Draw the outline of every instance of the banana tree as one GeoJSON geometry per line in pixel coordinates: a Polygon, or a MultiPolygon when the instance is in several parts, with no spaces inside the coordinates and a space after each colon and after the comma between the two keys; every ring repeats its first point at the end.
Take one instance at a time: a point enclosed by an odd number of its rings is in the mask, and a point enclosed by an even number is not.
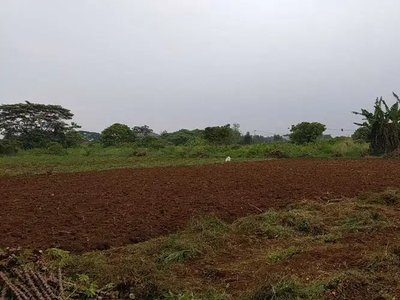
{"type": "Polygon", "coordinates": [[[351,112],[355,114],[363,116],[363,123],[354,123],[355,125],[367,128],[369,132],[368,140],[370,143],[370,153],[373,155],[380,155],[392,152],[396,150],[400,147],[399,131],[400,127],[400,111],[399,109],[400,99],[393,91],[393,95],[397,101],[390,108],[387,104],[381,97],[376,99],[374,107],[374,112],[370,112],[365,109],[361,109],[361,112],[351,112]]]}

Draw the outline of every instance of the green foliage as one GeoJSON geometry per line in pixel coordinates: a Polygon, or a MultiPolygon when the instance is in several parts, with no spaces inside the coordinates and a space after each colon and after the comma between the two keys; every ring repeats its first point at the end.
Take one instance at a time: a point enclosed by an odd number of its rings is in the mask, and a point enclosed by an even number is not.
{"type": "Polygon", "coordinates": [[[76,147],[84,141],[84,137],[77,131],[73,130],[71,130],[66,133],[62,142],[63,146],[66,148],[76,147]]]}
{"type": "Polygon", "coordinates": [[[228,125],[222,126],[206,127],[204,131],[204,139],[213,144],[228,144],[230,140],[232,130],[231,129],[229,123],[228,125]]]}
{"type": "MultiPolygon", "coordinates": [[[[201,138],[196,138],[181,146],[159,145],[159,139],[154,144],[150,143],[147,147],[142,147],[142,142],[146,143],[146,139],[131,143],[122,144],[118,146],[103,147],[100,143],[94,143],[87,145],[80,145],[75,148],[64,149],[68,155],[48,155],[47,150],[34,149],[30,150],[21,150],[14,156],[1,157],[0,162],[0,175],[6,175],[29,173],[46,173],[50,168],[55,172],[71,172],[93,170],[102,170],[127,167],[131,168],[138,167],[222,163],[227,156],[231,156],[236,161],[265,159],[273,151],[280,151],[286,158],[300,158],[304,157],[319,158],[335,158],[339,156],[344,159],[349,158],[355,159],[360,158],[368,152],[368,144],[358,144],[347,138],[334,139],[301,145],[289,143],[263,143],[247,145],[211,145],[201,138]],[[128,159],[133,151],[147,152],[149,155],[138,160],[128,159]]],[[[163,144],[166,141],[161,138],[163,144]]]]}
{"type": "Polygon", "coordinates": [[[223,126],[205,127],[203,136],[205,140],[212,144],[223,144],[225,145],[236,144],[240,142],[240,133],[239,129],[240,125],[238,124],[234,124],[231,128],[230,124],[223,126]]]}
{"type": "Polygon", "coordinates": [[[322,136],[323,132],[326,130],[326,126],[320,123],[316,122],[303,122],[296,125],[292,125],[291,130],[290,139],[293,143],[298,144],[303,144],[313,142],[315,141],[322,136]]]}
{"type": "Polygon", "coordinates": [[[368,154],[368,144],[364,143],[356,142],[350,139],[346,138],[342,140],[339,140],[333,144],[331,148],[333,158],[334,157],[339,157],[358,158],[362,157],[368,154]]]}
{"type": "Polygon", "coordinates": [[[54,142],[50,142],[47,147],[47,153],[51,155],[66,155],[67,153],[67,152],[60,143],[54,142]]]}
{"type": "Polygon", "coordinates": [[[16,140],[9,140],[3,139],[1,140],[0,141],[0,156],[11,156],[16,155],[19,150],[20,146],[20,142],[19,144],[16,140]]]}
{"type": "Polygon", "coordinates": [[[41,148],[45,148],[49,142],[57,142],[62,143],[66,142],[66,135],[71,131],[80,127],[75,123],[68,123],[67,121],[71,120],[73,115],[69,110],[57,105],[34,104],[26,101],[26,103],[0,105],[0,134],[4,135],[5,139],[15,139],[22,142],[24,149],[41,148]]]}
{"type": "Polygon", "coordinates": [[[370,151],[372,155],[380,155],[389,153],[397,150],[400,146],[399,128],[400,116],[400,112],[399,108],[400,100],[398,96],[394,92],[393,94],[397,101],[390,108],[387,104],[381,97],[376,99],[373,113],[363,109],[359,112],[353,112],[353,114],[360,115],[363,117],[364,123],[353,123],[363,128],[363,133],[368,133],[367,141],[370,141],[370,151]]]}
{"type": "Polygon", "coordinates": [[[196,130],[181,129],[181,130],[174,132],[170,133],[164,132],[162,133],[161,137],[170,143],[176,146],[187,144],[187,143],[192,142],[196,139],[200,138],[203,134],[203,130],[195,129],[196,130]]]}
{"type": "Polygon", "coordinates": [[[135,139],[135,135],[133,131],[126,125],[125,124],[115,123],[102,131],[101,136],[101,141],[103,145],[107,147],[112,146],[116,146],[125,143],[133,142],[135,139]]]}
{"type": "Polygon", "coordinates": [[[132,130],[135,136],[140,139],[148,137],[153,133],[153,131],[149,126],[145,125],[141,126],[134,126],[132,130]]]}
{"type": "Polygon", "coordinates": [[[55,248],[50,248],[45,251],[45,255],[52,261],[54,266],[55,266],[55,269],[62,268],[66,266],[71,262],[73,258],[69,252],[67,251],[55,248]]]}
{"type": "Polygon", "coordinates": [[[361,211],[350,215],[348,215],[342,219],[340,229],[346,232],[353,232],[379,227],[386,221],[385,217],[379,213],[375,211],[361,211]]]}
{"type": "Polygon", "coordinates": [[[163,251],[160,257],[160,262],[164,264],[177,263],[190,259],[194,258],[199,252],[193,245],[183,243],[177,239],[171,236],[162,247],[163,251]]]}
{"type": "Polygon", "coordinates": [[[143,138],[136,144],[140,147],[145,148],[155,149],[157,150],[162,149],[168,146],[169,145],[167,141],[161,138],[152,136],[147,136],[143,138]]]}
{"type": "Polygon", "coordinates": [[[284,142],[284,138],[280,135],[275,135],[277,134],[273,135],[273,142],[277,143],[280,142],[284,142]]]}
{"type": "Polygon", "coordinates": [[[353,141],[360,143],[365,143],[369,142],[369,138],[371,134],[370,129],[366,127],[359,127],[353,134],[351,137],[353,141]]]}
{"type": "Polygon", "coordinates": [[[81,299],[84,298],[89,298],[97,295],[98,291],[98,287],[96,283],[90,281],[90,279],[88,275],[83,274],[79,274],[72,280],[68,280],[70,281],[74,284],[75,288],[71,293],[69,293],[68,298],[73,298],[77,296],[81,299]]]}
{"type": "Polygon", "coordinates": [[[246,145],[252,144],[252,137],[248,131],[245,136],[243,138],[243,144],[246,145]]]}

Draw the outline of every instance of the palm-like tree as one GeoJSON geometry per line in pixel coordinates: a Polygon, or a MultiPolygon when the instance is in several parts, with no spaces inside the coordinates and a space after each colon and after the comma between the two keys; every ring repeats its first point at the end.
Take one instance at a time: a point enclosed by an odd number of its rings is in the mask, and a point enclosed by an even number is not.
{"type": "Polygon", "coordinates": [[[355,114],[363,116],[364,123],[353,123],[356,125],[367,128],[369,132],[370,151],[372,155],[380,155],[392,152],[398,149],[400,145],[399,133],[400,121],[400,112],[399,108],[400,100],[398,96],[393,91],[393,96],[397,99],[396,103],[389,107],[382,97],[376,99],[373,113],[361,108],[361,112],[351,112],[355,114]]]}

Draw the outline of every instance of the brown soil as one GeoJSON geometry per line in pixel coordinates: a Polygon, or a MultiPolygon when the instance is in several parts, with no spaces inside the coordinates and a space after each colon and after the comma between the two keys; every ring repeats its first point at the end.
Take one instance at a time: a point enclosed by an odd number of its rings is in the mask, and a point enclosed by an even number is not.
{"type": "Polygon", "coordinates": [[[296,200],[307,198],[326,200],[345,196],[352,197],[364,191],[380,191],[390,186],[400,186],[400,160],[377,160],[341,161],[325,160],[298,159],[288,160],[253,162],[234,164],[136,169],[126,169],[105,171],[18,177],[0,179],[0,247],[17,246],[36,248],[56,247],[76,251],[104,248],[137,242],[176,231],[180,227],[185,225],[194,215],[214,214],[228,221],[251,214],[259,213],[259,209],[264,209],[275,206],[284,206],[296,200]]]}

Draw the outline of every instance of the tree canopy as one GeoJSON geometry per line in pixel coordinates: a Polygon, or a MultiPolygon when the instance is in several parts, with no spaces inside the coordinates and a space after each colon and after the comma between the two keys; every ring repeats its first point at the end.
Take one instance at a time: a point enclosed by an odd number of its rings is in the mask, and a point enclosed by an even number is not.
{"type": "Polygon", "coordinates": [[[164,132],[161,134],[161,138],[162,138],[176,146],[185,144],[194,139],[202,136],[204,131],[199,129],[190,130],[186,129],[182,129],[175,132],[167,133],[169,132],[164,132]]]}
{"type": "Polygon", "coordinates": [[[153,132],[153,131],[149,126],[145,125],[141,126],[134,126],[132,130],[137,138],[145,138],[152,134],[153,132]]]}
{"type": "Polygon", "coordinates": [[[66,139],[76,135],[74,129],[81,127],[73,122],[69,122],[74,116],[71,111],[59,105],[50,105],[31,103],[26,100],[26,103],[8,104],[0,105],[0,132],[4,137],[4,139],[17,140],[21,142],[24,148],[28,149],[33,148],[41,148],[45,147],[51,142],[58,142],[68,147],[75,142],[66,139]]]}
{"type": "Polygon", "coordinates": [[[242,142],[245,145],[253,144],[252,143],[253,140],[251,134],[250,136],[250,132],[247,132],[244,136],[242,142]]]}
{"type": "Polygon", "coordinates": [[[104,146],[115,146],[119,145],[123,143],[133,142],[135,139],[135,135],[132,129],[128,126],[124,124],[116,123],[115,123],[103,130],[101,134],[101,142],[102,142],[104,146]]]}
{"type": "Polygon", "coordinates": [[[298,144],[302,144],[316,141],[317,139],[321,137],[323,133],[326,129],[326,126],[320,123],[316,122],[303,122],[296,125],[292,125],[291,130],[290,128],[291,133],[289,136],[291,141],[294,143],[298,144]]]}
{"type": "Polygon", "coordinates": [[[235,144],[240,142],[241,137],[239,129],[240,128],[239,124],[234,123],[232,128],[230,124],[226,124],[225,126],[220,126],[206,127],[204,130],[203,136],[205,140],[206,140],[210,143],[217,144],[235,144]]]}

